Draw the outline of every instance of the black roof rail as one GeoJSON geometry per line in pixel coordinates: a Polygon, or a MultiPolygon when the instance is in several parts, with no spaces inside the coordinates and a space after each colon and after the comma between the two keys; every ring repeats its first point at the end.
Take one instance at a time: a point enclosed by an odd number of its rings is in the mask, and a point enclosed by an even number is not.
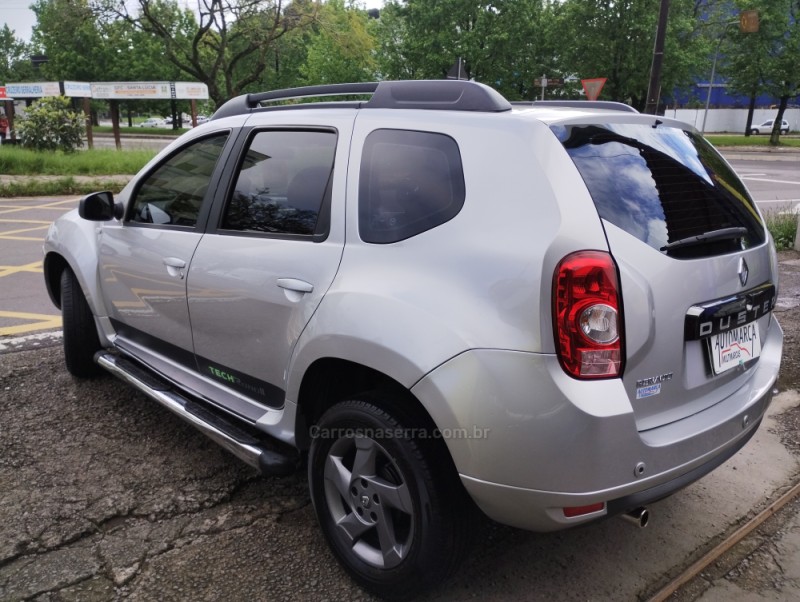
{"type": "Polygon", "coordinates": [[[322,85],[293,88],[238,96],[223,104],[213,115],[212,120],[247,113],[261,108],[262,103],[266,103],[314,97],[371,95],[371,100],[362,104],[360,108],[392,108],[494,112],[509,111],[512,105],[499,93],[493,89],[477,82],[458,80],[405,80],[400,81],[366,82],[322,85]]]}
{"type": "Polygon", "coordinates": [[[381,81],[371,100],[366,104],[365,108],[395,108],[489,112],[502,112],[511,110],[511,104],[496,90],[478,82],[461,80],[410,80],[406,81],[381,81]]]}
{"type": "Polygon", "coordinates": [[[538,100],[534,101],[515,101],[511,103],[514,106],[554,107],[562,107],[586,109],[600,109],[627,112],[640,113],[635,108],[623,103],[612,101],[567,100],[538,100]]]}

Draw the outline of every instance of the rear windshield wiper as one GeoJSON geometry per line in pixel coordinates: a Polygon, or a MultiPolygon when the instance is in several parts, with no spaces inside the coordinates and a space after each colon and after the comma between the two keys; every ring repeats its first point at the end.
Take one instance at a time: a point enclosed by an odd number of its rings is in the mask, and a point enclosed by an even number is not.
{"type": "Polygon", "coordinates": [[[739,239],[746,235],[749,231],[744,227],[730,227],[710,231],[700,235],[689,237],[672,242],[660,248],[660,251],[669,251],[684,247],[697,245],[715,241],[739,239]]]}

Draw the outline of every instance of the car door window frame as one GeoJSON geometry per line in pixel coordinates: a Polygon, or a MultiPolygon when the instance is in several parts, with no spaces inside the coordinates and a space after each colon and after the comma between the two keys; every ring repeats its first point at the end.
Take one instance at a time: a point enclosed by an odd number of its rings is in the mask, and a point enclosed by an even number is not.
{"type": "Polygon", "coordinates": [[[336,170],[336,158],[340,137],[339,128],[322,125],[301,125],[281,126],[270,125],[266,126],[255,126],[243,128],[237,139],[236,147],[231,150],[226,168],[222,175],[226,186],[220,187],[208,220],[207,233],[231,236],[257,237],[316,242],[326,241],[330,233],[332,194],[333,182],[336,170]],[[315,234],[299,234],[227,229],[222,227],[223,220],[237,183],[237,179],[253,140],[259,133],[270,132],[321,132],[335,135],[334,152],[331,167],[331,175],[326,186],[321,204],[315,234]]]}
{"type": "Polygon", "coordinates": [[[226,129],[210,132],[206,135],[189,140],[184,144],[176,148],[149,169],[138,179],[130,195],[123,224],[130,227],[153,228],[192,232],[203,232],[206,228],[226,165],[228,156],[231,152],[237,137],[231,129],[226,129]],[[226,138],[209,179],[209,184],[203,196],[202,203],[195,222],[192,226],[173,224],[165,224],[141,222],[133,220],[133,213],[137,198],[142,188],[156,172],[177,155],[191,147],[206,140],[224,135],[226,138]]]}

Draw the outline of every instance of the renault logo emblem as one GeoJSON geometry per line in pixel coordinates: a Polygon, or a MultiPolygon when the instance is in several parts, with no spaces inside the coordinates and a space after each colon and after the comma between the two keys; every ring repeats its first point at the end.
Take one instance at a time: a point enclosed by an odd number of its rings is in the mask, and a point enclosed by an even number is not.
{"type": "Polygon", "coordinates": [[[739,279],[742,286],[746,286],[748,280],[749,272],[748,266],[744,258],[740,258],[739,262],[738,273],[739,279]]]}

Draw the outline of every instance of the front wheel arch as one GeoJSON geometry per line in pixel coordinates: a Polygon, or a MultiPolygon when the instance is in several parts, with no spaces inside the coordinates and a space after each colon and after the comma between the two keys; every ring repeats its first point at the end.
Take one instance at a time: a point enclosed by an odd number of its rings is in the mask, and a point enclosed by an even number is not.
{"type": "Polygon", "coordinates": [[[68,263],[60,254],[50,252],[45,256],[43,264],[43,270],[46,288],[51,302],[59,309],[61,309],[61,277],[65,269],[69,269],[68,263]]]}

